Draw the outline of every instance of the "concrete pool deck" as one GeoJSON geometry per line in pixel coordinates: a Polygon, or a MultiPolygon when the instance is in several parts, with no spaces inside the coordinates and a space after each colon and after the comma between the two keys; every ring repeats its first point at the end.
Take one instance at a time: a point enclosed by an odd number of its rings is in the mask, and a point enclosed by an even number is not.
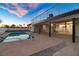
{"type": "Polygon", "coordinates": [[[71,43],[73,42],[69,39],[66,39],[66,46],[59,51],[53,54],[55,55],[52,56],[79,56],[79,38],[76,38],[76,42],[75,43],[71,43]]]}
{"type": "Polygon", "coordinates": [[[78,52],[79,54],[79,43],[78,42],[74,44],[70,41],[72,40],[65,37],[63,37],[57,36],[59,37],[55,36],[56,37],[52,36],[53,37],[49,38],[48,35],[38,34],[34,33],[34,37],[36,37],[34,39],[30,41],[31,40],[23,40],[7,43],[0,43],[0,55],[3,56],[27,56],[31,55],[36,56],[34,55],[40,56],[40,55],[44,56],[42,55],[53,56],[61,56],[59,55],[64,56],[62,55],[66,56],[67,55],[68,56],[75,55],[73,56],[78,55],[79,55],[78,52]]]}
{"type": "Polygon", "coordinates": [[[64,41],[62,39],[50,38],[49,37],[44,35],[34,34],[34,38],[35,36],[34,40],[29,41],[27,40],[22,40],[8,43],[0,43],[0,55],[3,56],[26,56],[31,55],[38,52],[51,47],[61,43],[62,42],[64,41]]]}

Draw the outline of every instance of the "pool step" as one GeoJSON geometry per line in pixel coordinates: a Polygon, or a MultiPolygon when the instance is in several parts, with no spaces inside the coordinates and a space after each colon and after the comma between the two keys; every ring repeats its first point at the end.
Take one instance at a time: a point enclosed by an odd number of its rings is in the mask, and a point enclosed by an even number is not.
{"type": "Polygon", "coordinates": [[[51,56],[58,51],[66,46],[66,42],[64,41],[52,47],[48,48],[36,53],[35,53],[30,56],[51,56]]]}
{"type": "Polygon", "coordinates": [[[3,40],[11,33],[4,33],[4,34],[0,36],[0,43],[4,41],[3,40]]]}

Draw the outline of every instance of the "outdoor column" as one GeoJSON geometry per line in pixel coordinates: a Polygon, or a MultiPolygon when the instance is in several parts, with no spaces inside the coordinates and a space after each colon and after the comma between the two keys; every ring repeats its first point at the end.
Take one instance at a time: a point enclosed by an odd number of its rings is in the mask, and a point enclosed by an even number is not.
{"type": "Polygon", "coordinates": [[[53,23],[53,33],[55,33],[56,29],[55,31],[56,27],[56,23],[53,23]]]}
{"type": "Polygon", "coordinates": [[[32,24],[32,28],[31,31],[34,32],[35,32],[35,25],[32,24]]]}
{"type": "Polygon", "coordinates": [[[36,25],[34,25],[34,33],[36,33],[37,32],[36,27],[36,25]]]}
{"type": "Polygon", "coordinates": [[[75,43],[75,22],[76,18],[73,18],[72,21],[73,25],[72,26],[72,42],[75,43]]]}
{"type": "Polygon", "coordinates": [[[51,21],[49,21],[49,37],[51,37],[51,21]]]}
{"type": "Polygon", "coordinates": [[[67,24],[65,20],[65,32],[67,28],[67,24]]]}
{"type": "Polygon", "coordinates": [[[51,22],[53,15],[54,14],[49,14],[49,18],[48,16],[49,22],[49,37],[51,37],[51,22]]]}
{"type": "Polygon", "coordinates": [[[39,35],[41,31],[41,25],[39,25],[39,35]]]}

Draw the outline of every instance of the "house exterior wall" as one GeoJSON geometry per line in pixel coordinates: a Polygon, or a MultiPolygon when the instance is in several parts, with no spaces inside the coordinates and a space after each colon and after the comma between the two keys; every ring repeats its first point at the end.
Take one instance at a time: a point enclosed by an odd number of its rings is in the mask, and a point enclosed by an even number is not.
{"type": "MultiPolygon", "coordinates": [[[[56,33],[59,33],[59,34],[69,34],[69,35],[72,35],[72,24],[69,26],[69,25],[67,25],[67,29],[68,31],[65,31],[65,29],[63,28],[61,29],[61,25],[59,26],[59,25],[56,25],[56,33]],[[63,31],[62,31],[63,30],[63,31]]],[[[75,15],[68,16],[58,19],[57,20],[63,21],[63,22],[68,19],[71,19],[72,20],[72,18],[79,18],[79,14],[75,14],[75,15]],[[63,20],[64,20],[64,21],[63,20]]],[[[48,24],[42,25],[42,27],[41,27],[41,32],[47,32],[48,33],[49,32],[49,27],[48,24]]],[[[76,31],[76,36],[79,36],[79,22],[76,22],[75,26],[76,26],[75,32],[76,31]]],[[[34,26],[34,31],[37,32],[39,31],[39,27],[38,26],[34,26]]],[[[53,33],[53,31],[54,29],[53,29],[53,26],[51,26],[51,32],[53,33]]],[[[58,22],[58,21],[57,21],[58,22]]],[[[39,24],[38,24],[39,25],[39,24]]]]}
{"type": "Polygon", "coordinates": [[[48,33],[49,31],[49,27],[47,23],[46,25],[42,25],[42,31],[48,33]]]}
{"type": "MultiPolygon", "coordinates": [[[[62,22],[62,23],[56,23],[56,25],[53,24],[53,23],[51,24],[51,32],[53,34],[54,33],[54,29],[55,29],[55,33],[58,33],[58,34],[67,34],[67,35],[72,35],[72,23],[69,24],[69,22],[68,21],[66,25],[67,26],[66,29],[64,27],[65,27],[65,24],[64,24],[65,22],[62,22]],[[54,26],[56,26],[54,27],[54,26]]],[[[49,25],[48,24],[42,24],[40,31],[41,31],[41,34],[42,32],[49,33],[49,25]]],[[[38,26],[34,26],[34,32],[37,32],[38,33],[39,32],[39,26],[40,24],[38,24],[38,26]]]]}
{"type": "MultiPolygon", "coordinates": [[[[56,33],[63,34],[67,34],[72,35],[72,24],[68,25],[67,26],[67,31],[64,30],[66,29],[62,29],[61,26],[58,25],[60,24],[56,25],[56,29],[55,27],[56,33]]],[[[49,32],[49,28],[48,24],[44,24],[46,25],[42,25],[41,28],[41,32],[45,32],[48,33],[49,32]]],[[[76,36],[79,36],[79,22],[78,20],[75,24],[75,26],[76,36]]],[[[33,26],[33,32],[37,32],[38,34],[39,30],[39,26],[33,26]]],[[[55,25],[52,25],[51,28],[51,33],[55,33],[54,32],[53,29],[54,31],[53,26],[55,25]]]]}
{"type": "Polygon", "coordinates": [[[34,31],[32,32],[38,33],[39,29],[39,27],[35,25],[33,27],[34,31]]]}
{"type": "Polygon", "coordinates": [[[75,26],[76,36],[79,36],[79,21],[77,22],[76,22],[75,26]]]}
{"type": "Polygon", "coordinates": [[[55,29],[57,33],[61,34],[65,34],[70,35],[72,34],[72,22],[70,21],[71,22],[66,22],[66,25],[65,22],[59,23],[56,24],[56,29],[55,29]],[[66,26],[66,27],[65,28],[65,26],[66,26]]]}

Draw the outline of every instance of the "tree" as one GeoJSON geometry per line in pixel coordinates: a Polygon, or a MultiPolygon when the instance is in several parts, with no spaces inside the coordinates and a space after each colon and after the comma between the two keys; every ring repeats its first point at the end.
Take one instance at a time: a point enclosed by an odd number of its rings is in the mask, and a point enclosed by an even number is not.
{"type": "Polygon", "coordinates": [[[9,25],[4,25],[5,28],[9,28],[9,25]]]}
{"type": "Polygon", "coordinates": [[[16,26],[17,25],[13,24],[12,23],[11,28],[15,28],[16,26]]]}
{"type": "Polygon", "coordinates": [[[33,24],[27,24],[27,26],[29,29],[32,25],[33,24]]]}
{"type": "Polygon", "coordinates": [[[19,27],[22,27],[21,23],[20,25],[19,23],[19,27]]]}
{"type": "Polygon", "coordinates": [[[23,24],[24,26],[26,25],[24,24],[23,24]]]}
{"type": "Polygon", "coordinates": [[[25,26],[27,25],[23,24],[24,27],[27,27],[25,26]]]}

